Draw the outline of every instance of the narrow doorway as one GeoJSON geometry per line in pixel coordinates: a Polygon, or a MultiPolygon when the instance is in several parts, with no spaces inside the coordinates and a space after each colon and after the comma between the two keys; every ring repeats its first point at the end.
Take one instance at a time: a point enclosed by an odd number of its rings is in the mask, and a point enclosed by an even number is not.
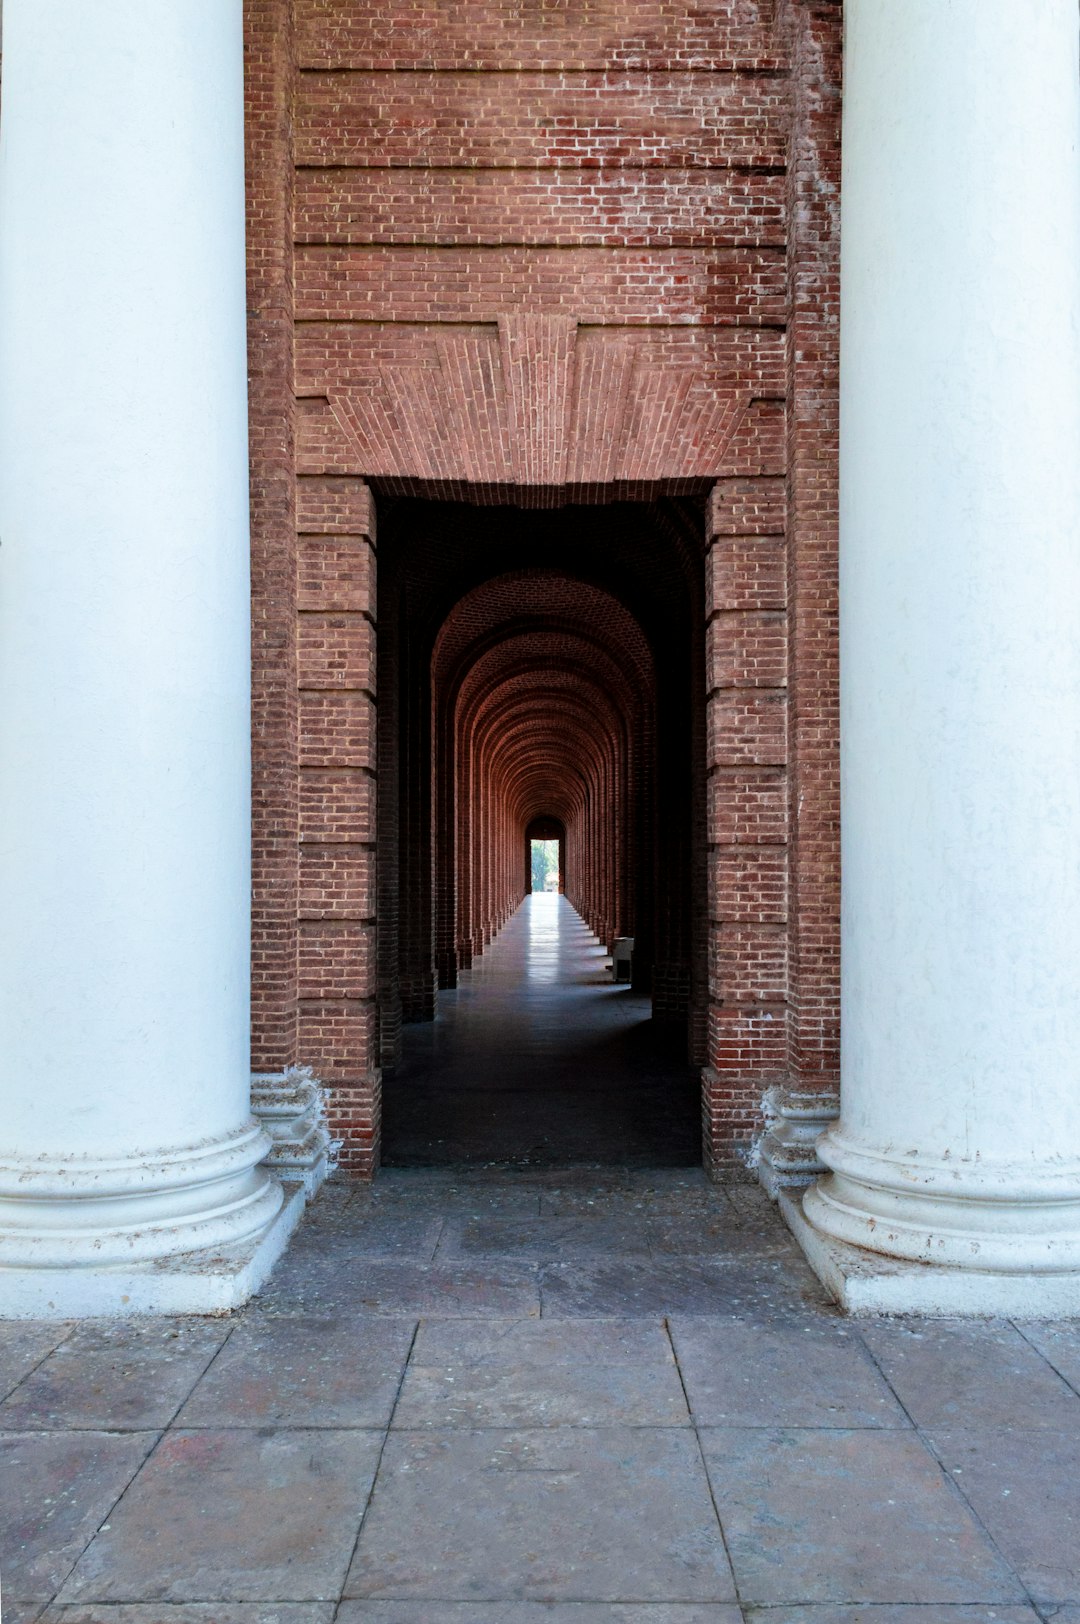
{"type": "Polygon", "coordinates": [[[390,1165],[692,1165],[700,1160],[700,1011],[704,1006],[704,924],[692,878],[703,825],[703,680],[692,630],[701,606],[700,557],[644,502],[542,512],[402,500],[383,525],[380,546],[380,670],[396,673],[392,693],[380,693],[380,784],[393,784],[398,804],[383,818],[380,859],[380,999],[398,999],[399,1025],[383,1047],[383,1160],[390,1165]]]}
{"type": "Polygon", "coordinates": [[[560,893],[565,890],[564,869],[565,830],[560,820],[549,815],[543,815],[532,820],[526,829],[527,862],[528,888],[531,893],[560,893]]]}
{"type": "Polygon", "coordinates": [[[533,838],[530,843],[531,851],[530,869],[531,873],[530,889],[534,893],[555,892],[559,891],[559,849],[557,840],[541,840],[533,838]]]}

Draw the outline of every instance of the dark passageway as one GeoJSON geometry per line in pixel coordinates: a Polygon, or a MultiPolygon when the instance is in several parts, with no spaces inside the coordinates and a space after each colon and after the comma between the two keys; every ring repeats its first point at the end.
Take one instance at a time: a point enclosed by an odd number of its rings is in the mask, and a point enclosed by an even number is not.
{"type": "Polygon", "coordinates": [[[705,801],[703,625],[703,515],[699,502],[656,495],[656,499],[527,509],[387,497],[379,512],[379,1038],[383,1083],[382,1157],[388,1164],[687,1165],[700,1153],[700,1067],[704,1052],[708,937],[703,902],[705,801]],[[615,985],[605,964],[616,943],[634,942],[629,985],[615,985]],[[533,896],[532,841],[551,842],[538,894],[533,896]]]}
{"type": "Polygon", "coordinates": [[[484,954],[460,975],[455,991],[440,993],[437,1019],[405,1027],[402,1060],[384,1083],[384,1161],[389,1165],[497,1163],[536,1167],[593,1164],[676,1166],[700,1162],[700,1083],[670,1029],[652,1023],[649,997],[612,983],[605,951],[564,896],[540,893],[528,896],[484,954]]]}

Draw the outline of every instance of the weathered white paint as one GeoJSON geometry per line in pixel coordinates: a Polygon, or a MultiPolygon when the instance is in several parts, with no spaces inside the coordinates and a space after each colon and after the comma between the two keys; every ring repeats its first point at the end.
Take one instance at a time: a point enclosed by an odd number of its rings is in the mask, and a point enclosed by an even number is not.
{"type": "Polygon", "coordinates": [[[782,1188],[777,1194],[780,1210],[812,1267],[840,1306],[854,1317],[886,1314],[946,1318],[968,1315],[996,1315],[1019,1319],[1062,1319],[1080,1315],[1080,1272],[1075,1270],[1018,1272],[938,1265],[898,1258],[841,1241],[809,1223],[795,1191],[782,1188]]]}
{"type": "Polygon", "coordinates": [[[10,0],[5,10],[4,104],[0,156],[0,898],[0,1024],[6,1080],[0,1135],[0,1291],[7,1307],[32,1291],[19,1272],[50,1269],[59,1299],[73,1269],[72,1301],[87,1298],[86,1270],[251,1239],[275,1219],[282,1190],[258,1165],[268,1143],[249,1113],[249,640],[241,0],[109,0],[10,0]]]}
{"type": "Polygon", "coordinates": [[[66,1319],[93,1317],[220,1313],[238,1307],[264,1284],[274,1264],[287,1244],[305,1209],[304,1185],[289,1183],[278,1187],[282,1202],[272,1222],[242,1240],[158,1257],[151,1262],[134,1259],[109,1266],[15,1267],[0,1269],[0,1312],[5,1318],[66,1319]]]}
{"type": "Polygon", "coordinates": [[[841,560],[843,919],[842,1119],[818,1147],[833,1174],[806,1193],[804,1211],[819,1232],[883,1253],[977,1273],[956,1291],[956,1310],[1008,1307],[1007,1276],[1030,1297],[1019,1273],[1080,1270],[1080,636],[1080,99],[1076,0],[848,0],[843,192],[841,560]]]}
{"type": "Polygon", "coordinates": [[[839,1101],[835,1092],[796,1090],[778,1086],[768,1090],[762,1102],[766,1128],[757,1147],[756,1169],[759,1182],[774,1200],[782,1190],[806,1186],[825,1170],[817,1151],[821,1136],[839,1115],[839,1101]]]}
{"type": "Polygon", "coordinates": [[[301,1184],[308,1200],[316,1195],[336,1162],[342,1141],[331,1141],[326,1121],[326,1092],[316,1081],[310,1068],[294,1066],[277,1073],[256,1073],[251,1078],[251,1110],[272,1144],[264,1163],[284,1182],[301,1184]]]}

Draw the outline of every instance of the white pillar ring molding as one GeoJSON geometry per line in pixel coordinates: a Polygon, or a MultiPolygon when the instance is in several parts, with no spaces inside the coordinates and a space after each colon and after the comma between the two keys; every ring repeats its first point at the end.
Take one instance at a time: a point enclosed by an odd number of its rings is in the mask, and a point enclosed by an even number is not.
{"type": "Polygon", "coordinates": [[[249,1239],[269,1224],[283,1204],[283,1189],[252,1162],[263,1157],[268,1141],[253,1123],[222,1139],[160,1157],[102,1161],[74,1156],[29,1166],[0,1162],[0,1201],[3,1205],[3,1227],[0,1231],[0,1267],[54,1268],[90,1264],[106,1266],[147,1261],[175,1253],[179,1235],[185,1250],[216,1248],[249,1239]]]}
{"type": "Polygon", "coordinates": [[[1035,1270],[1080,1271],[1080,1238],[1077,1221],[1080,1198],[1080,1166],[1019,1170],[1012,1164],[973,1164],[911,1153],[893,1155],[868,1149],[847,1139],[842,1129],[832,1129],[821,1152],[833,1175],[807,1191],[803,1205],[808,1218],[822,1230],[853,1245],[871,1247],[893,1257],[957,1268],[1023,1273],[1035,1270]]]}

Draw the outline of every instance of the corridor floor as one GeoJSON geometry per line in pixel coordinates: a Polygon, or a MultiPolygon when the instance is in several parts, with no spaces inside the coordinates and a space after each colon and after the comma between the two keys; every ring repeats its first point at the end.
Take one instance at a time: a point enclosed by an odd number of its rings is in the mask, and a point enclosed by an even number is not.
{"type": "Polygon", "coordinates": [[[268,1288],[244,1310],[223,1318],[82,1325],[0,1324],[0,1556],[6,1624],[644,1624],[1080,1624],[1080,1326],[844,1321],[833,1312],[757,1186],[711,1187],[698,1170],[575,1172],[384,1171],[370,1190],[333,1183],[318,1197],[268,1288]]]}
{"type": "Polygon", "coordinates": [[[685,1063],[685,1034],[655,1027],[648,998],[612,981],[605,950],[564,896],[531,894],[452,991],[439,992],[437,1020],[405,1026],[403,1060],[383,1081],[383,1156],[389,1166],[492,1164],[540,1167],[581,1165],[692,1166],[700,1162],[700,1072],[685,1063]]]}

